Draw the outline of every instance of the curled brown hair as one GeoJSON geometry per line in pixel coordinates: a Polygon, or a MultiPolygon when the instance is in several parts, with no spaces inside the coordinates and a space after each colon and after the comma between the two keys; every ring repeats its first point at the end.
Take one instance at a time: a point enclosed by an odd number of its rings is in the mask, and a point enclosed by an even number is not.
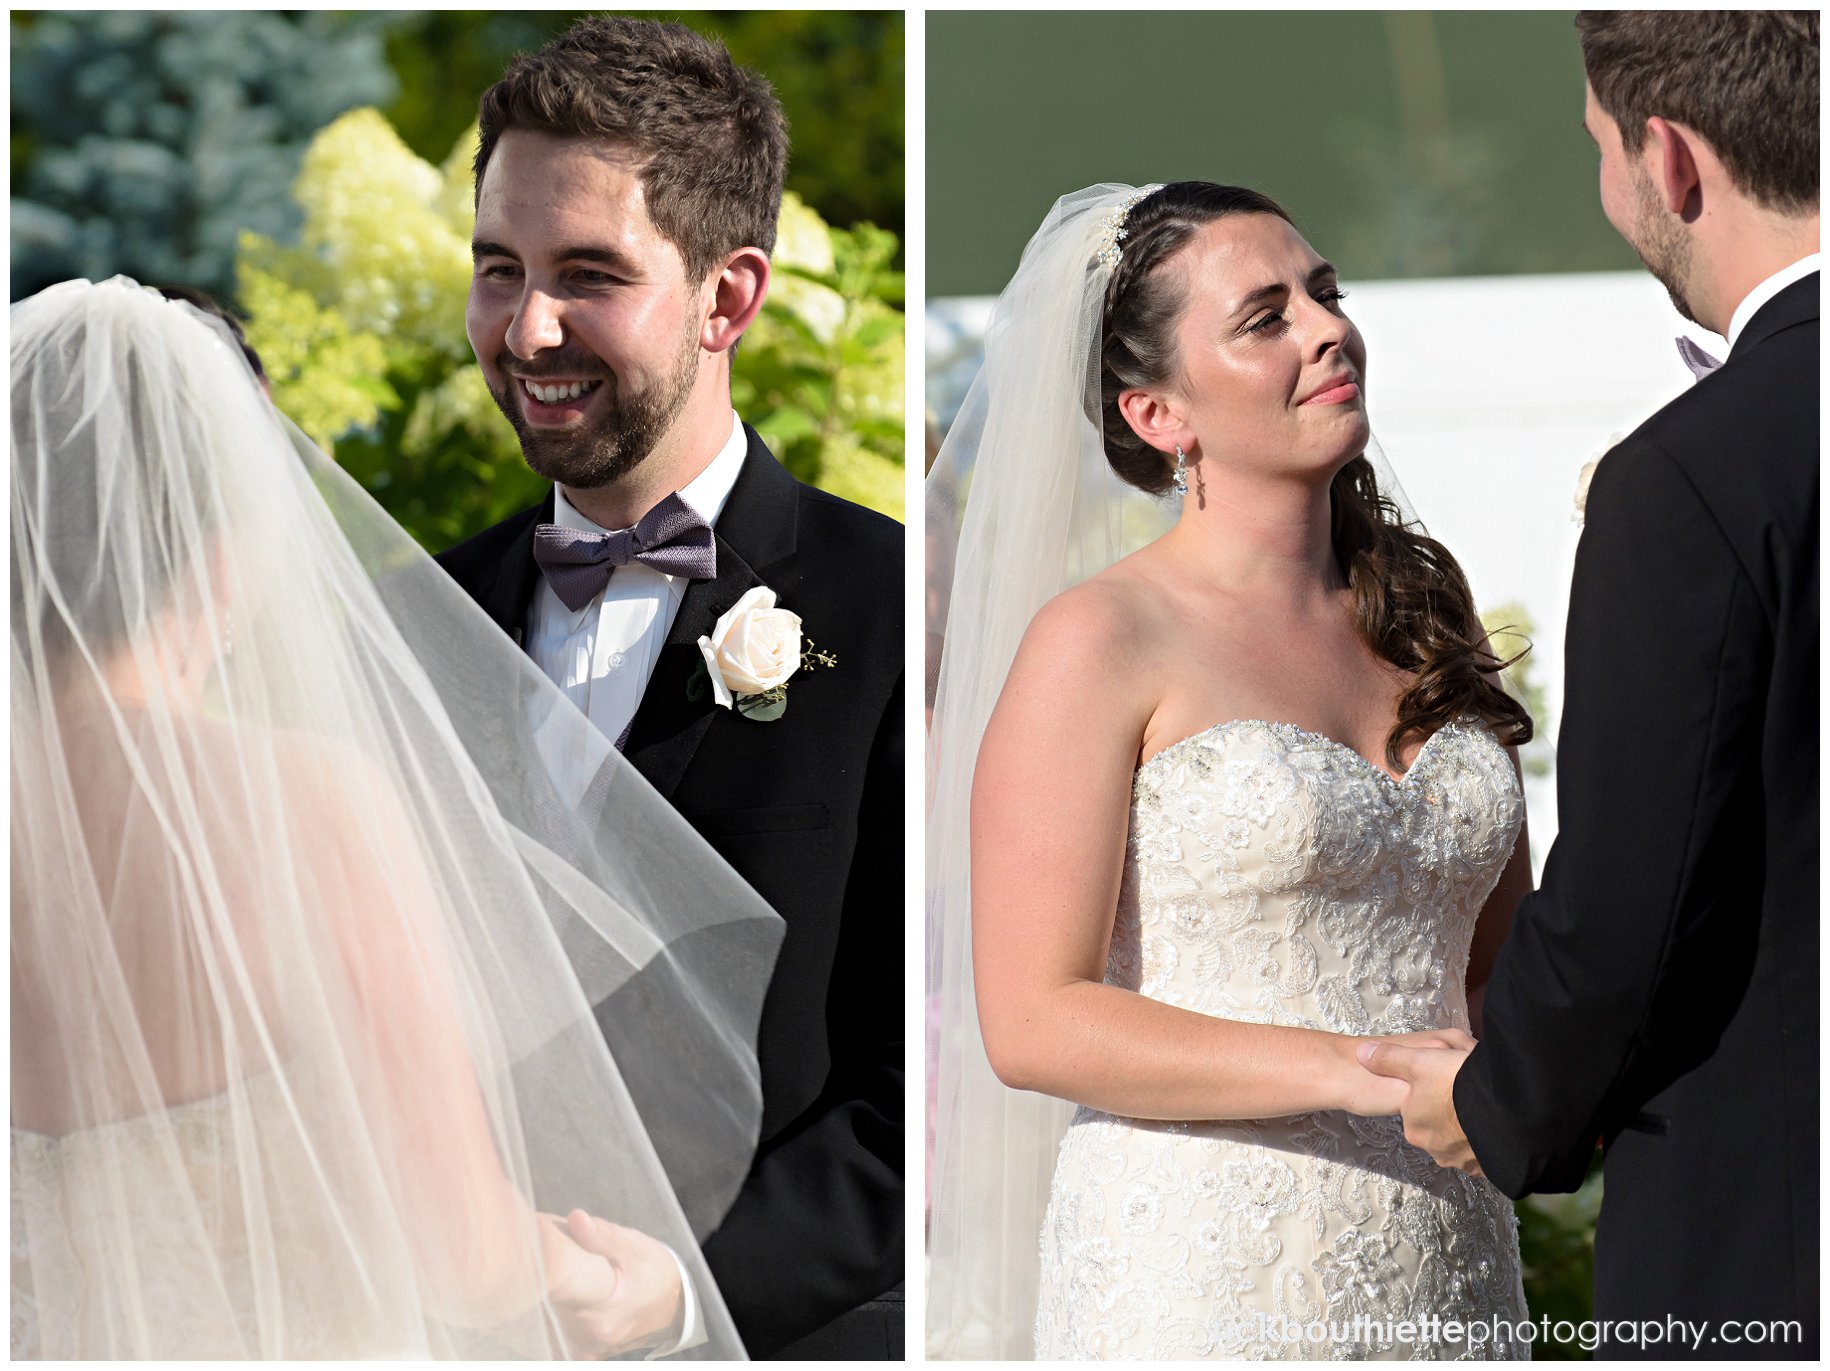
{"type": "Polygon", "coordinates": [[[1578,11],[1576,21],[1587,77],[1598,104],[1618,126],[1626,152],[1638,153],[1647,137],[1646,120],[1653,115],[1689,125],[1709,143],[1735,185],[1764,207],[1797,214],[1816,209],[1819,190],[1819,15],[1814,11],[1659,11],[1578,11]]]}
{"type": "MultiPolygon", "coordinates": [[[[1362,454],[1345,463],[1330,484],[1332,546],[1353,595],[1357,628],[1372,652],[1415,678],[1399,700],[1397,721],[1386,742],[1387,761],[1396,769],[1406,740],[1428,735],[1457,716],[1472,714],[1484,719],[1508,745],[1522,745],[1534,736],[1530,713],[1496,683],[1495,674],[1519,658],[1501,662],[1491,652],[1465,576],[1450,552],[1405,516],[1379,485],[1373,466],[1362,454]]],[[[1175,273],[1160,271],[1206,223],[1235,214],[1270,214],[1292,223],[1287,212],[1272,199],[1247,188],[1182,181],[1164,186],[1133,206],[1126,219],[1121,256],[1105,291],[1100,344],[1100,420],[1107,460],[1122,479],[1148,492],[1161,495],[1171,487],[1170,467],[1164,454],[1140,439],[1119,410],[1118,397],[1128,389],[1161,387],[1178,371],[1174,337],[1186,300],[1175,273]]]]}
{"type": "Polygon", "coordinates": [[[676,23],[617,17],[582,20],[535,53],[519,55],[481,99],[475,182],[479,197],[487,165],[502,134],[512,128],[613,142],[631,149],[643,162],[640,174],[647,210],[658,232],[681,251],[689,279],[702,279],[738,247],[773,252],[788,151],[787,123],[771,87],[761,76],[736,64],[722,45],[676,23]]]}

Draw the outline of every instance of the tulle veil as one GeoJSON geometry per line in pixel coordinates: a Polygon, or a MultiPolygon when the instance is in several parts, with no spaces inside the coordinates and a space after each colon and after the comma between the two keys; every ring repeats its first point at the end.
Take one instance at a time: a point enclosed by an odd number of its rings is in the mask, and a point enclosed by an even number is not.
{"type": "Polygon", "coordinates": [[[220,323],[122,279],[61,284],[12,307],[11,719],[13,1353],[39,1357],[555,1356],[533,1214],[578,1208],[659,1237],[683,1257],[702,1307],[707,1338],[685,1356],[741,1357],[742,1347],[697,1251],[747,1173],[761,1115],[754,1032],[782,929],[778,919],[371,499],[270,406],[220,323]]]}
{"type": "Polygon", "coordinates": [[[1118,480],[1106,461],[1098,428],[1097,356],[1103,297],[1111,268],[1098,257],[1134,187],[1104,183],[1060,198],[1030,241],[986,328],[983,364],[925,482],[930,620],[929,701],[927,847],[927,970],[934,1066],[928,1255],[927,1346],[933,1358],[1028,1358],[1037,1293],[1037,1244],[1056,1149],[1074,1107],[1063,1101],[1007,1088],[992,1074],[979,1034],[971,967],[968,814],[972,775],[980,740],[1028,622],[1048,599],[1168,531],[1177,509],[1118,480]]]}

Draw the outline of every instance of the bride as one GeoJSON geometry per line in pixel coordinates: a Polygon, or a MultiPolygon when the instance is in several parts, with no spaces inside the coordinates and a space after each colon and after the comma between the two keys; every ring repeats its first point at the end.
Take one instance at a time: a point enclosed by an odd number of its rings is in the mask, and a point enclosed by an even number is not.
{"type": "Polygon", "coordinates": [[[1450,554],[1405,519],[1372,445],[1363,399],[1367,358],[1335,276],[1272,200],[1243,188],[1188,182],[1141,190],[1103,185],[1061,199],[1029,246],[987,329],[984,368],[929,477],[929,519],[956,543],[930,739],[930,966],[941,996],[929,1339],[936,1357],[1128,1358],[1514,1357],[1526,1350],[1491,1320],[1524,1318],[1515,1220],[1507,1199],[1480,1178],[1441,1169],[1402,1139],[1403,1084],[1369,1075],[1354,1054],[1367,1037],[1465,1045],[1485,973],[1530,877],[1514,745],[1530,738],[1529,716],[1503,692],[1464,578],[1450,554]]]}
{"type": "Polygon", "coordinates": [[[12,308],[11,1107],[12,1111],[12,1355],[37,1358],[593,1357],[641,1348],[728,1359],[743,1351],[697,1250],[747,1171],[761,1110],[752,1042],[780,922],[369,499],[272,410],[227,331],[192,308],[120,279],[58,285],[12,308]]]}

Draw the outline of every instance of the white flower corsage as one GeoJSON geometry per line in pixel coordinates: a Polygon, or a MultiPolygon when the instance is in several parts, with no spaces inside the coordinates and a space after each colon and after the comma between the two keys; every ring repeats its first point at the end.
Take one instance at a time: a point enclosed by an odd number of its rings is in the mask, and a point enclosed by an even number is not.
{"type": "Polygon", "coordinates": [[[708,682],[715,704],[760,721],[778,719],[785,711],[789,679],[803,666],[837,666],[831,653],[817,652],[810,643],[803,646],[801,617],[776,606],[776,593],[768,587],[754,587],[717,621],[711,634],[697,639],[705,668],[688,683],[689,698],[700,699],[708,682]]]}
{"type": "Polygon", "coordinates": [[[1574,498],[1574,510],[1571,521],[1581,524],[1585,521],[1586,503],[1591,482],[1596,469],[1603,457],[1624,439],[1624,435],[1617,432],[1610,435],[1603,450],[1597,454],[1581,468],[1574,498]]]}

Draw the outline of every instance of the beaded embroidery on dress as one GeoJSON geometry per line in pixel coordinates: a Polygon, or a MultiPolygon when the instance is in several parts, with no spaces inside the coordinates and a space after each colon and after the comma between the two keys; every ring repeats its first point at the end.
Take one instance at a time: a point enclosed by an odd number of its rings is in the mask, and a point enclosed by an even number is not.
{"type": "Polygon", "coordinates": [[[169,1127],[136,1116],[58,1137],[12,1129],[12,1258],[10,1354],[13,1360],[117,1358],[136,1354],[157,1359],[394,1359],[428,1357],[427,1325],[414,1307],[390,1307],[364,1288],[359,1254],[385,1254],[388,1236],[354,1212],[336,1226],[309,1192],[297,1205],[275,1176],[306,1174],[310,1164],[293,1123],[298,1099],[274,1076],[260,1075],[240,1084],[249,1106],[239,1118],[225,1093],[162,1110],[169,1127]],[[81,1271],[104,1263],[132,1263],[144,1272],[145,1307],[128,1323],[106,1302],[81,1300],[81,1271]],[[224,1140],[249,1125],[238,1152],[246,1166],[223,1163],[238,1154],[224,1140]],[[272,1235],[271,1246],[250,1247],[250,1230],[272,1235]],[[263,1225],[251,1226],[245,1215],[258,1207],[263,1225]]]}
{"type": "MultiPolygon", "coordinates": [[[[1529,1356],[1529,1344],[1502,1338],[1401,1342],[1380,1324],[1525,1318],[1516,1222],[1510,1202],[1485,1180],[1442,1168],[1403,1139],[1401,1120],[1330,1111],[1254,1121],[1160,1123],[1079,1109],[1061,1144],[1041,1239],[1041,1287],[1036,1327],[1037,1359],[1511,1359],[1529,1356]]],[[[1500,876],[1522,824],[1523,800],[1507,753],[1483,723],[1459,719],[1428,739],[1400,781],[1341,744],[1288,724],[1231,721],[1172,745],[1140,767],[1106,982],[1198,1012],[1239,1020],[1362,1035],[1469,1026],[1464,979],[1477,914],[1500,876]]]]}

